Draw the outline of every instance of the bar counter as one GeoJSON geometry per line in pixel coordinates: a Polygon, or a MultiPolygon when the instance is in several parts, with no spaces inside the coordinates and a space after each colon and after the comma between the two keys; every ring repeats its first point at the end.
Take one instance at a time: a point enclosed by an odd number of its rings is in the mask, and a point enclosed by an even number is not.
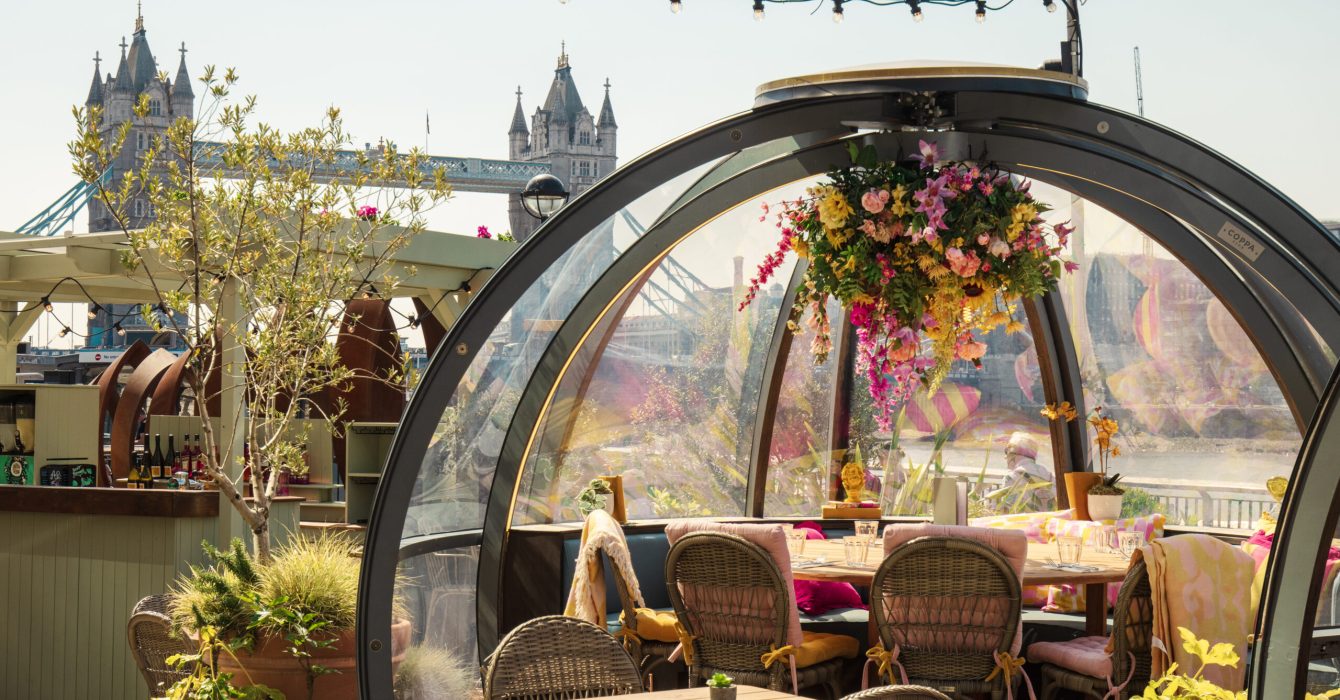
{"type": "Polygon", "coordinates": [[[219,515],[219,496],[217,491],[155,490],[137,490],[118,488],[23,486],[0,485],[0,512],[48,513],[78,515],[103,515],[178,518],[213,518],[219,515]]]}

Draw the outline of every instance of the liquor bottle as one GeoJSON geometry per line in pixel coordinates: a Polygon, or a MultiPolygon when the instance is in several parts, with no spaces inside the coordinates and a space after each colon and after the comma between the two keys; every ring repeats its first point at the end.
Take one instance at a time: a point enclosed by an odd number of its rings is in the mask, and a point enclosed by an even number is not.
{"type": "Polygon", "coordinates": [[[161,479],[164,475],[165,458],[161,448],[161,434],[155,434],[154,437],[155,448],[150,462],[151,476],[152,479],[161,479]]]}
{"type": "Polygon", "coordinates": [[[201,479],[206,473],[205,461],[203,457],[203,445],[200,434],[195,434],[195,446],[193,452],[193,463],[192,468],[197,480],[201,479]]]}
{"type": "Polygon", "coordinates": [[[149,448],[149,436],[147,432],[143,436],[143,444],[138,456],[137,462],[139,467],[138,482],[136,488],[143,489],[147,489],[151,488],[151,484],[150,463],[152,454],[149,448]]]}
{"type": "Polygon", "coordinates": [[[25,454],[25,446],[21,436],[20,431],[16,428],[14,432],[14,444],[12,454],[19,455],[25,454]]]}
{"type": "Polygon", "coordinates": [[[164,471],[165,471],[164,477],[175,479],[176,472],[182,470],[182,464],[181,455],[175,449],[175,435],[170,434],[168,440],[168,449],[167,460],[164,471]]]}

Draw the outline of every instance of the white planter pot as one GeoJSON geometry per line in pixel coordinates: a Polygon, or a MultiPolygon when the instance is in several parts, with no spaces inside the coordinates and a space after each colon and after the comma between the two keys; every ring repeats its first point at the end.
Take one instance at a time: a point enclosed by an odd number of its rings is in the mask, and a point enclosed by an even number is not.
{"type": "Polygon", "coordinates": [[[1123,499],[1123,495],[1104,495],[1088,494],[1087,502],[1090,517],[1092,521],[1115,520],[1120,517],[1123,499]]]}

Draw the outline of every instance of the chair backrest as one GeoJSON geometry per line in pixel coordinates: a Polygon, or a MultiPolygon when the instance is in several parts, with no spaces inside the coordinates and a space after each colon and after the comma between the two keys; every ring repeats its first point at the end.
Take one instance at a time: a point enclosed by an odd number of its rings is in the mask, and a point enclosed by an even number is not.
{"type": "Polygon", "coordinates": [[[167,613],[170,597],[166,595],[152,595],[141,599],[133,609],[127,625],[127,639],[132,656],[152,695],[162,695],[179,680],[189,675],[186,669],[178,669],[166,663],[168,657],[178,654],[189,654],[195,651],[185,639],[172,636],[170,619],[167,613]]]}
{"type": "Polygon", "coordinates": [[[1141,559],[1131,564],[1119,591],[1117,602],[1113,609],[1112,656],[1114,682],[1121,683],[1130,675],[1129,688],[1142,688],[1150,681],[1152,658],[1153,616],[1152,590],[1145,561],[1141,559]],[[1131,675],[1132,655],[1134,659],[1134,674],[1131,675]]]}
{"type": "MultiPolygon", "coordinates": [[[[698,532],[714,532],[732,535],[754,544],[763,551],[774,566],[784,585],[786,600],[785,608],[786,612],[785,644],[801,646],[803,639],[798,610],[795,603],[794,580],[784,528],[779,524],[742,524],[724,523],[700,519],[674,520],[665,527],[665,536],[672,546],[681,538],[688,534],[698,532]]],[[[667,567],[666,588],[672,588],[673,579],[669,577],[667,567]]]]}
{"type": "Polygon", "coordinates": [[[684,535],[672,543],[666,562],[666,583],[678,620],[694,639],[695,655],[699,666],[747,672],[764,672],[761,656],[772,648],[787,645],[788,616],[794,613],[793,593],[771,556],[758,545],[732,534],[702,531],[684,535]]]}
{"type": "Polygon", "coordinates": [[[900,662],[910,678],[953,681],[982,680],[995,668],[995,652],[1018,654],[1021,590],[1018,572],[1000,551],[977,540],[958,537],[934,536],[917,538],[894,547],[877,570],[872,584],[871,611],[886,649],[900,648],[900,662]]]}
{"type": "Polygon", "coordinates": [[[910,685],[891,685],[872,688],[845,696],[842,700],[887,700],[891,699],[910,700],[950,700],[949,696],[939,691],[929,687],[910,685]]]}
{"type": "Polygon", "coordinates": [[[580,697],[601,697],[643,692],[642,680],[637,666],[622,645],[604,629],[578,619],[555,615],[536,618],[523,623],[504,637],[485,671],[485,700],[525,699],[530,700],[556,700],[580,697]]]}

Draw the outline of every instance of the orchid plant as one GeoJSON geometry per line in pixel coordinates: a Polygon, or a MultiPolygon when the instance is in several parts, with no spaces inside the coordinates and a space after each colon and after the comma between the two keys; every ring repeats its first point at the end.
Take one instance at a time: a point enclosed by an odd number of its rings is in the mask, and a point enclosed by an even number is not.
{"type": "MultiPolygon", "coordinates": [[[[1095,437],[1095,447],[1098,453],[1101,481],[1089,489],[1090,495],[1121,495],[1126,492],[1116,484],[1122,476],[1114,473],[1108,474],[1109,458],[1122,456],[1120,448],[1113,440],[1120,429],[1118,422],[1103,413],[1103,409],[1100,405],[1087,417],[1087,423],[1093,428],[1095,437]]],[[[1041,411],[1042,415],[1051,420],[1074,421],[1078,416],[1077,409],[1066,400],[1058,404],[1047,404],[1041,411]]]]}
{"type": "Polygon", "coordinates": [[[956,359],[979,365],[988,348],[977,336],[1000,326],[1013,333],[1024,326],[1011,318],[1018,300],[1055,290],[1061,272],[1074,267],[1060,258],[1072,228],[1065,224],[1049,226],[1039,216],[1049,208],[1031,196],[1028,181],[1017,182],[1000,169],[943,161],[937,145],[921,141],[915,167],[879,160],[873,146],[848,145],[853,165],[829,172],[828,181],[807,190],[808,197],[783,203],[775,215],[781,237],[777,248],[763,260],[739,308],[747,306],[792,252],[810,262],[796,294],[790,322],[793,333],[803,317],[814,331],[811,350],[817,362],[823,362],[833,347],[826,302],[832,296],[842,303],[855,330],[859,369],[866,371],[880,429],[890,429],[893,411],[922,387],[933,394],[956,359]]]}

